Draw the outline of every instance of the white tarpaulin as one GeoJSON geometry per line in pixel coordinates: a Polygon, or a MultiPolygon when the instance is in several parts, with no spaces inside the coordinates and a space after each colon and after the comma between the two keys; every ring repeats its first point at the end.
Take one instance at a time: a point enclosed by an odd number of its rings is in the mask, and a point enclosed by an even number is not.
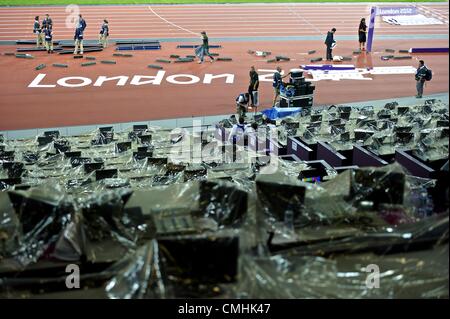
{"type": "Polygon", "coordinates": [[[418,15],[411,15],[389,16],[383,16],[383,21],[390,24],[399,25],[430,25],[443,24],[445,23],[436,18],[431,17],[427,17],[421,14],[416,14],[418,15]]]}
{"type": "Polygon", "coordinates": [[[308,79],[308,81],[317,82],[315,81],[328,80],[336,81],[345,80],[372,80],[371,75],[392,75],[411,74],[415,74],[417,68],[410,66],[395,66],[391,67],[375,67],[371,69],[361,68],[357,68],[353,70],[332,70],[328,71],[318,70],[311,70],[305,71],[312,76],[312,79],[308,79]]]}

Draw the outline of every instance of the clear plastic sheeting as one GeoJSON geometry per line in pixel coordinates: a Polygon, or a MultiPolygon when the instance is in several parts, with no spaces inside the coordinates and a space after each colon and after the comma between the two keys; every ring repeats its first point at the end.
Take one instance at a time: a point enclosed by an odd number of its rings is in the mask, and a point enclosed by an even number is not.
{"type": "Polygon", "coordinates": [[[343,105],[313,110],[308,114],[296,115],[273,122],[258,116],[248,118],[247,135],[233,146],[228,135],[237,121],[235,117],[223,120],[216,127],[194,126],[174,130],[138,125],[122,132],[114,131],[112,127],[101,127],[86,135],[61,137],[58,132],[46,132],[31,140],[0,140],[0,276],[9,289],[17,289],[17,294],[46,296],[47,291],[61,291],[66,264],[77,264],[81,267],[83,288],[101,298],[227,298],[448,298],[448,197],[442,167],[448,159],[448,104],[428,100],[421,104],[405,107],[393,102],[381,107],[366,106],[352,107],[343,105]],[[398,149],[434,168],[437,179],[415,177],[397,163],[377,167],[363,167],[346,170],[339,166],[349,165],[357,145],[392,163],[398,149]],[[292,137],[301,139],[306,153],[290,154],[292,137]],[[374,265],[379,269],[379,288],[372,288],[378,281],[366,279],[374,265]],[[320,145],[322,154],[329,154],[330,164],[318,156],[320,145]],[[330,163],[337,157],[342,165],[330,163]],[[332,156],[337,151],[346,156],[332,156]],[[304,155],[307,161],[297,160],[304,155]]]}
{"type": "Polygon", "coordinates": [[[19,248],[11,253],[19,264],[24,267],[31,263],[37,262],[56,241],[60,233],[70,221],[73,215],[74,209],[73,204],[65,198],[65,194],[60,188],[47,185],[47,187],[35,188],[25,191],[16,191],[8,193],[21,225],[21,234],[19,237],[19,248]]]}
{"type": "Polygon", "coordinates": [[[448,298],[448,244],[431,250],[417,252],[410,254],[398,254],[379,256],[370,253],[357,255],[342,255],[329,258],[310,256],[297,256],[290,254],[276,255],[269,257],[258,257],[244,256],[241,261],[241,280],[235,291],[237,297],[242,298],[343,298],[348,299],[377,298],[448,298]]]}
{"type": "Polygon", "coordinates": [[[166,290],[160,265],[160,261],[158,243],[154,240],[142,246],[133,253],[120,260],[108,269],[109,272],[117,273],[106,285],[105,291],[110,299],[132,299],[153,298],[166,298],[166,290]]]}
{"type": "Polygon", "coordinates": [[[8,194],[4,192],[0,192],[0,261],[5,257],[9,255],[10,252],[17,249],[18,240],[20,235],[20,224],[16,214],[11,203],[10,202],[8,194]]]}

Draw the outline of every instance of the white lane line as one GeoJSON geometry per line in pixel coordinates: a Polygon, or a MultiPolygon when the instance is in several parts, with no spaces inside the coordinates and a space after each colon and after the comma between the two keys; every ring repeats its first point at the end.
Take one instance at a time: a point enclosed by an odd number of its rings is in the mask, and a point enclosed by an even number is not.
{"type": "Polygon", "coordinates": [[[167,23],[179,29],[189,33],[192,34],[198,35],[199,37],[199,34],[190,30],[184,28],[173,23],[162,17],[153,10],[151,6],[148,6],[148,9],[156,16],[167,23]]]}
{"type": "Polygon", "coordinates": [[[316,26],[312,24],[304,18],[301,16],[296,12],[288,5],[287,7],[290,12],[301,19],[311,27],[317,32],[321,35],[324,35],[321,32],[316,26]]]}

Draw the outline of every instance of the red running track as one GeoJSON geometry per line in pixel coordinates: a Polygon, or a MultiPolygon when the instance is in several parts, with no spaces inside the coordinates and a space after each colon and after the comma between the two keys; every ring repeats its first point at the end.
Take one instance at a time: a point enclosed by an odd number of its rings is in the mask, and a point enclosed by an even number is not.
{"type": "MultiPolygon", "coordinates": [[[[359,21],[363,17],[368,17],[370,13],[370,4],[320,4],[313,4],[206,5],[177,5],[163,6],[159,5],[113,6],[81,6],[80,10],[88,24],[85,35],[87,39],[96,39],[103,19],[109,19],[112,38],[167,38],[196,37],[200,31],[207,30],[210,37],[262,37],[282,35],[287,36],[322,36],[333,26],[337,28],[339,35],[356,35],[359,21]]],[[[43,16],[47,13],[51,14],[54,24],[54,36],[56,40],[72,38],[74,29],[71,23],[74,12],[62,7],[0,7],[0,41],[30,38],[35,15],[43,16]]],[[[441,25],[417,26],[396,26],[379,23],[376,29],[377,35],[402,34],[406,35],[423,34],[448,34],[448,4],[437,4],[417,5],[420,11],[439,18],[445,23],[441,25]]]]}
{"type": "MultiPolygon", "coordinates": [[[[194,53],[189,49],[176,49],[177,43],[163,42],[161,51],[135,51],[132,58],[115,58],[113,46],[102,52],[90,54],[99,60],[116,59],[117,65],[99,64],[84,68],[70,55],[49,55],[44,52],[37,52],[34,59],[21,59],[0,55],[0,130],[7,130],[140,121],[181,117],[229,114],[234,112],[234,100],[237,94],[244,92],[248,85],[248,69],[251,64],[260,70],[275,68],[276,64],[267,63],[265,59],[246,54],[248,49],[269,51],[291,57],[291,61],[278,63],[285,71],[308,63],[311,57],[324,55],[323,34],[333,25],[338,28],[339,35],[355,35],[360,17],[369,14],[367,5],[311,5],[276,5],[149,6],[104,6],[82,7],[82,12],[88,23],[86,38],[95,39],[102,19],[106,17],[110,20],[113,38],[191,38],[199,41],[197,33],[205,29],[212,38],[251,37],[259,41],[222,41],[222,49],[212,50],[223,56],[233,57],[233,62],[162,64],[166,73],[160,85],[129,85],[134,75],[153,76],[157,71],[146,67],[158,58],[168,58],[170,54],[188,55],[194,53]],[[69,88],[56,85],[59,79],[74,76],[88,78],[93,82],[85,87],[69,88]],[[179,74],[187,74],[199,78],[201,82],[189,85],[169,83],[166,78],[179,74]],[[268,42],[265,37],[278,35],[307,36],[310,40],[268,42]],[[119,76],[128,77],[125,85],[117,85],[117,81],[108,81],[97,88],[94,84],[99,76],[115,77],[119,76]],[[211,84],[202,83],[207,74],[217,75],[227,73],[235,75],[232,83],[225,83],[223,78],[213,80],[211,84]],[[41,84],[53,84],[54,88],[29,88],[30,83],[40,74],[47,74],[41,84]],[[52,67],[52,63],[68,63],[68,69],[52,67]],[[36,72],[35,67],[43,62],[48,66],[44,69],[36,72]],[[317,54],[310,56],[306,54],[310,50],[317,50],[317,54]]],[[[416,46],[440,47],[448,46],[448,26],[401,27],[382,24],[377,29],[377,35],[396,35],[401,37],[394,40],[375,40],[374,53],[354,57],[351,63],[360,68],[376,66],[416,66],[418,59],[423,59],[434,72],[433,81],[427,84],[426,94],[448,92],[448,54],[434,55],[414,55],[413,60],[381,61],[380,57],[386,48],[405,49],[416,46]],[[419,33],[431,35],[429,40],[415,40],[408,36],[419,33]],[[435,34],[447,36],[433,39],[435,34]]],[[[394,75],[372,75],[368,81],[349,80],[316,82],[315,105],[346,103],[415,95],[415,84],[412,74],[394,75]]],[[[0,8],[0,40],[30,39],[34,15],[50,13],[55,25],[55,38],[70,39],[74,30],[64,28],[65,11],[62,7],[20,8],[0,8]]],[[[260,83],[261,108],[270,108],[273,90],[270,81],[260,83]]],[[[358,45],[355,41],[340,41],[334,53],[338,55],[351,55],[358,45]]],[[[448,5],[430,6],[424,10],[433,10],[433,14],[448,18],[448,5]]],[[[0,53],[15,51],[15,46],[2,45],[0,53]]]]}

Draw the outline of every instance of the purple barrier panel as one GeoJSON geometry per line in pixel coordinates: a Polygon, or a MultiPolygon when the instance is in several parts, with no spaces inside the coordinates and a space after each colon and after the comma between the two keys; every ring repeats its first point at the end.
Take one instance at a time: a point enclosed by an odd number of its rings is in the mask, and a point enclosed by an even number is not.
{"type": "Polygon", "coordinates": [[[334,71],[351,70],[355,70],[355,66],[345,65],[340,66],[338,65],[331,65],[325,64],[327,65],[302,65],[303,70],[309,70],[334,71]]]}
{"type": "Polygon", "coordinates": [[[267,151],[267,143],[266,139],[257,138],[259,137],[257,136],[252,135],[248,137],[248,147],[252,150],[258,152],[263,152],[267,151]]]}
{"type": "Polygon", "coordinates": [[[288,137],[287,146],[287,154],[291,156],[291,154],[296,156],[300,159],[306,161],[313,160],[314,158],[314,151],[306,145],[301,142],[297,137],[288,137]]]}
{"type": "Polygon", "coordinates": [[[387,162],[368,150],[361,146],[357,145],[356,144],[353,148],[353,164],[362,167],[376,167],[383,166],[388,164],[388,162],[387,162]]]}
{"type": "Polygon", "coordinates": [[[376,7],[372,7],[371,10],[370,18],[369,27],[367,38],[367,52],[371,52],[372,50],[372,45],[373,41],[375,24],[376,14],[376,7]]]}
{"type": "Polygon", "coordinates": [[[449,53],[449,49],[448,47],[446,48],[440,47],[442,48],[410,48],[410,53],[449,53]]]}
{"type": "Polygon", "coordinates": [[[345,166],[351,166],[353,163],[353,146],[352,149],[345,150],[341,150],[338,152],[346,158],[342,165],[345,166]]]}
{"type": "Polygon", "coordinates": [[[437,172],[419,160],[414,157],[406,151],[400,150],[396,150],[395,155],[395,160],[401,165],[409,171],[412,175],[424,178],[436,178],[437,172]]]}
{"type": "Polygon", "coordinates": [[[300,136],[295,138],[302,143],[304,145],[313,151],[311,154],[311,156],[310,160],[316,160],[317,158],[317,142],[310,142],[302,137],[300,136]]]}
{"type": "Polygon", "coordinates": [[[278,156],[285,155],[286,155],[287,151],[287,147],[283,145],[282,145],[277,141],[271,139],[267,139],[268,147],[270,153],[275,154],[278,156]]]}
{"type": "Polygon", "coordinates": [[[325,161],[332,166],[335,167],[343,166],[345,162],[346,158],[341,154],[333,149],[332,147],[327,144],[323,142],[318,142],[317,149],[317,159],[319,160],[323,160],[325,161]]]}

